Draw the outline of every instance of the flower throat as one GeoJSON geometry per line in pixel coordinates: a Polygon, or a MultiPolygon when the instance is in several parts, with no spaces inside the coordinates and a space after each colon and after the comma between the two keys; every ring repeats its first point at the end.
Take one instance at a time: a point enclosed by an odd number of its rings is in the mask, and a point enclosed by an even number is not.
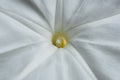
{"type": "Polygon", "coordinates": [[[67,44],[68,43],[67,36],[63,33],[57,32],[53,34],[52,39],[52,44],[59,48],[64,48],[67,44]]]}

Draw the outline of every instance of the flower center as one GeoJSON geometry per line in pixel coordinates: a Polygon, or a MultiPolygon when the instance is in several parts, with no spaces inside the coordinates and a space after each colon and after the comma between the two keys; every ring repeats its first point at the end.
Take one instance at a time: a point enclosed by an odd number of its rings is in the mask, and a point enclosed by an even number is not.
{"type": "Polygon", "coordinates": [[[61,33],[55,33],[52,38],[52,41],[53,45],[54,45],[59,48],[64,48],[67,44],[67,38],[65,34],[61,33]]]}

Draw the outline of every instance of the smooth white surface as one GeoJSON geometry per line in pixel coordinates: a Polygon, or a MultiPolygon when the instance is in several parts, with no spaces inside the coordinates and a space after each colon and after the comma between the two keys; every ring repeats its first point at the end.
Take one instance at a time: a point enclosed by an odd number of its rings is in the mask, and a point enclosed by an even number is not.
{"type": "Polygon", "coordinates": [[[120,80],[120,13],[120,0],[0,0],[0,80],[120,80]],[[63,30],[69,38],[69,44],[64,48],[58,48],[52,45],[51,40],[52,36],[52,32],[53,32],[59,30],[63,30]]]}

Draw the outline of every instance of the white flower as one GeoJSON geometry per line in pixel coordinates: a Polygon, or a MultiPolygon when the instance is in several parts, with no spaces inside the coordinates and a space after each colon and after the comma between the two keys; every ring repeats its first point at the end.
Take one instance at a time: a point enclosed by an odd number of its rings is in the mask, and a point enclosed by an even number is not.
{"type": "Polygon", "coordinates": [[[1,0],[0,5],[0,80],[120,80],[120,13],[120,0],[1,0]]]}

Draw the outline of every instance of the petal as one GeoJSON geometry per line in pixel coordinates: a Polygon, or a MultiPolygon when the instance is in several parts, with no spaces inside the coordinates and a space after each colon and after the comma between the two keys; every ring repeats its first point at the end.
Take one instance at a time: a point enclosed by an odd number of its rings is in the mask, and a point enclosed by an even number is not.
{"type": "MultiPolygon", "coordinates": [[[[81,6],[84,1],[85,0],[64,0],[64,18],[65,24],[64,22],[65,25],[64,26],[65,28],[68,27],[68,21],[69,23],[71,19],[74,15],[76,13],[77,9],[81,7],[81,6]]],[[[80,15],[80,14],[79,13],[79,15],[80,15]]]]}
{"type": "Polygon", "coordinates": [[[18,76],[15,76],[14,80],[23,80],[25,78],[37,68],[40,66],[42,66],[42,63],[52,56],[57,50],[58,49],[50,44],[47,44],[47,45],[44,43],[40,43],[42,44],[38,45],[35,56],[33,57],[31,62],[27,65],[26,66],[21,72],[16,75],[18,76]]]}
{"type": "MultiPolygon", "coordinates": [[[[75,71],[74,69],[76,68],[76,71],[78,71],[78,73],[75,75],[80,74],[78,75],[82,75],[77,78],[76,79],[76,80],[78,79],[81,80],[97,80],[96,76],[94,74],[84,59],[74,47],[74,45],[73,47],[70,43],[67,48],[66,46],[67,52],[68,50],[68,55],[66,55],[70,58],[68,58],[68,62],[65,63],[73,63],[70,65],[72,66],[73,64],[73,67],[75,67],[75,68],[72,68],[74,70],[72,71],[70,71],[75,73],[72,74],[75,74],[76,72],[73,72],[75,71]],[[71,58],[68,56],[71,55],[71,58]]],[[[73,78],[74,80],[75,78],[74,76],[73,78]]],[[[66,58],[67,60],[67,57],[66,58]]],[[[69,65],[70,64],[68,64],[68,65],[69,65]]],[[[71,74],[71,76],[72,76],[72,75],[71,74]]]]}
{"type": "Polygon", "coordinates": [[[44,41],[45,39],[43,36],[39,35],[35,32],[25,26],[21,24],[15,20],[9,17],[2,13],[0,13],[0,54],[1,54],[10,50],[17,49],[17,48],[31,44],[37,43],[41,41],[44,41]]]}
{"type": "Polygon", "coordinates": [[[113,17],[101,20],[91,23],[84,25],[81,26],[81,27],[74,29],[73,33],[74,32],[78,31],[79,33],[80,34],[76,33],[78,34],[72,38],[71,42],[74,46],[79,52],[83,57],[96,76],[98,79],[99,80],[119,80],[120,78],[120,71],[119,73],[120,67],[120,49],[120,22],[119,24],[120,19],[120,15],[116,15],[118,16],[113,16],[113,17]]]}
{"type": "Polygon", "coordinates": [[[89,23],[87,22],[92,22],[98,20],[108,17],[115,15],[120,13],[120,1],[118,0],[81,0],[83,1],[79,2],[79,6],[75,8],[77,9],[76,10],[72,17],[69,19],[67,23],[68,23],[67,27],[65,28],[68,30],[72,28],[74,28],[82,24],[89,23]]]}
{"type": "Polygon", "coordinates": [[[61,30],[62,29],[64,24],[64,19],[63,21],[64,17],[63,12],[64,7],[63,9],[64,3],[64,1],[62,0],[57,0],[56,2],[56,6],[55,19],[55,28],[54,26],[55,31],[61,30]]]}
{"type": "Polygon", "coordinates": [[[22,24],[26,27],[30,29],[34,32],[40,35],[44,36],[48,38],[50,36],[51,38],[51,32],[49,31],[45,28],[38,24],[37,24],[30,20],[25,18],[25,17],[22,16],[14,13],[10,11],[6,10],[6,12],[4,9],[0,9],[1,12],[10,17],[18,22],[22,24]]]}
{"type": "Polygon", "coordinates": [[[64,29],[66,26],[67,22],[74,13],[76,8],[77,7],[78,7],[80,2],[83,2],[80,0],[57,0],[56,3],[56,7],[55,20],[55,31],[61,30],[65,30],[64,29]]]}
{"type": "Polygon", "coordinates": [[[21,72],[24,67],[31,61],[33,54],[34,53],[31,46],[34,46],[32,45],[28,45],[30,46],[25,46],[18,49],[15,49],[11,51],[5,52],[3,53],[5,54],[0,54],[0,73],[1,71],[0,75],[0,79],[3,80],[13,80],[13,79],[16,75],[17,73],[21,72]]]}
{"type": "Polygon", "coordinates": [[[110,46],[98,45],[86,43],[87,44],[80,42],[82,43],[76,42],[72,44],[75,46],[75,47],[83,57],[84,58],[86,62],[89,66],[97,78],[99,80],[119,80],[120,78],[120,71],[119,73],[120,68],[120,64],[119,60],[120,62],[119,55],[120,57],[119,51],[120,53],[120,47],[116,47],[112,46],[112,47],[110,46]]]}
{"type": "Polygon", "coordinates": [[[42,12],[39,12],[39,11],[33,4],[30,0],[1,0],[0,5],[0,9],[3,9],[3,11],[8,11],[18,15],[22,16],[27,19],[35,23],[36,24],[40,25],[44,28],[47,28],[48,30],[52,30],[51,29],[48,24],[45,20],[46,19],[42,17],[44,16],[40,13],[42,12]]]}
{"type": "MultiPolygon", "coordinates": [[[[105,38],[109,38],[110,39],[106,39],[110,41],[112,39],[113,39],[113,35],[117,35],[115,36],[114,37],[120,36],[119,35],[119,30],[120,26],[119,28],[120,22],[119,24],[120,18],[120,14],[118,15],[112,16],[104,19],[93,22],[79,26],[70,30],[71,31],[67,31],[67,33],[71,40],[82,39],[79,37],[92,38],[89,36],[93,35],[97,38],[102,39],[100,38],[105,36],[105,38]],[[99,35],[101,35],[101,37],[96,35],[98,35],[97,31],[98,33],[99,31],[99,35]],[[94,32],[96,33],[91,33],[94,32]],[[107,36],[110,35],[112,36],[107,36]],[[105,34],[107,35],[104,35],[105,34]]],[[[119,42],[119,39],[118,40],[119,42]]]]}
{"type": "Polygon", "coordinates": [[[27,46],[11,51],[8,52],[4,54],[0,55],[0,73],[1,71],[0,76],[1,76],[0,79],[3,80],[22,80],[38,67],[44,63],[44,61],[48,59],[56,50],[56,47],[52,46],[50,46],[52,45],[45,42],[41,42],[43,43],[39,43],[27,46]]]}
{"type": "Polygon", "coordinates": [[[53,29],[55,16],[55,12],[56,0],[29,0],[33,3],[34,7],[35,5],[36,7],[41,13],[51,28],[52,29],[53,29]]]}
{"type": "MultiPolygon", "coordinates": [[[[35,61],[41,61],[40,63],[50,56],[52,55],[52,51],[53,51],[56,49],[52,46],[48,46],[51,45],[50,41],[49,39],[46,40],[43,36],[39,34],[22,24],[18,22],[12,18],[9,17],[2,13],[0,13],[0,46],[0,76],[0,80],[12,80],[17,77],[19,79],[23,78],[35,69],[38,65],[37,63],[37,66],[35,61]],[[35,64],[34,66],[30,67],[30,70],[28,71],[28,66],[34,64],[35,64]],[[46,49],[50,49],[50,51],[46,50],[46,49]],[[44,45],[47,44],[50,43],[50,44],[48,45],[44,45]],[[38,60],[38,57],[40,58],[39,59],[41,60],[38,60]],[[22,75],[22,71],[24,72],[22,75]],[[43,57],[44,58],[41,58],[39,57],[43,57]],[[49,47],[47,48],[46,46],[47,46],[49,47]],[[47,54],[43,55],[45,53],[47,54]],[[38,56],[37,59],[36,56],[38,56]],[[17,76],[20,75],[20,77],[17,76]],[[50,52],[51,51],[51,55],[50,52]],[[28,72],[26,72],[27,70],[28,72]],[[48,55],[47,53],[48,52],[48,55]],[[48,56],[45,56],[46,55],[48,56]]],[[[17,80],[16,78],[15,80],[17,80]]]]}
{"type": "MultiPolygon", "coordinates": [[[[0,80],[6,80],[10,79],[13,80],[14,77],[16,77],[16,73],[17,74],[23,70],[26,66],[27,65],[29,64],[31,60],[34,55],[35,54],[39,53],[43,54],[41,52],[43,48],[34,46],[33,45],[37,44],[41,46],[44,47],[45,44],[41,45],[43,44],[42,43],[48,43],[50,42],[50,39],[47,39],[47,40],[42,36],[44,35],[41,35],[35,32],[24,25],[9,17],[2,13],[0,13],[0,26],[1,24],[0,29],[0,73],[1,71],[0,76],[0,80]],[[41,42],[43,42],[40,44],[37,43],[41,42]],[[37,53],[37,50],[41,50],[39,51],[37,53]]],[[[51,50],[49,47],[48,50],[49,48],[51,52],[51,50]]],[[[41,59],[43,58],[38,57],[41,59]]],[[[27,72],[26,76],[28,74],[27,72]]],[[[47,48],[46,46],[45,49],[47,48]]]]}
{"type": "Polygon", "coordinates": [[[57,80],[97,80],[93,73],[92,73],[90,69],[81,56],[73,47],[68,45],[69,46],[64,49],[58,49],[56,53],[55,55],[54,53],[54,57],[53,55],[46,63],[45,62],[43,66],[41,66],[34,71],[34,72],[29,75],[31,76],[27,76],[24,80],[30,80],[34,79],[39,80],[50,80],[48,79],[57,80]]]}

